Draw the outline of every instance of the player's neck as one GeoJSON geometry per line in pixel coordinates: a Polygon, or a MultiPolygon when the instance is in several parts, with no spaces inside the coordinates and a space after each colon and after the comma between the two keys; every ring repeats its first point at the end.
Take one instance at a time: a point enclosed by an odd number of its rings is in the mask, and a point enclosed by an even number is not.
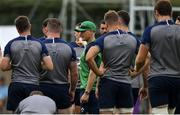
{"type": "Polygon", "coordinates": [[[20,36],[24,36],[31,35],[30,31],[26,31],[18,34],[20,34],[20,36]]]}
{"type": "Polygon", "coordinates": [[[120,28],[122,31],[129,32],[129,28],[126,26],[122,25],[121,27],[120,25],[120,28]]]}
{"type": "Polygon", "coordinates": [[[158,22],[167,20],[171,20],[171,17],[169,16],[159,16],[158,18],[158,22]]]}
{"type": "Polygon", "coordinates": [[[120,25],[115,25],[108,27],[108,31],[110,32],[113,31],[120,29],[119,26],[120,25]]]}
{"type": "Polygon", "coordinates": [[[60,38],[60,34],[58,33],[48,33],[47,38],[60,38]]]}

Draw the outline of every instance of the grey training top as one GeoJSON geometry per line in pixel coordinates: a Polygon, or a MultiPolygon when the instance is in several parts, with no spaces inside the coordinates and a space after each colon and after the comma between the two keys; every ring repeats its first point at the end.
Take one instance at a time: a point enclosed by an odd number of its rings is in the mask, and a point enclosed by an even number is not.
{"type": "Polygon", "coordinates": [[[137,48],[137,42],[136,38],[132,35],[128,33],[124,32],[120,30],[116,30],[108,33],[103,36],[102,36],[95,41],[95,45],[99,46],[100,50],[102,54],[103,60],[104,65],[107,70],[103,76],[108,79],[118,82],[121,82],[130,84],[131,82],[131,78],[130,78],[128,70],[129,70],[130,66],[135,55],[135,52],[137,48]]]}
{"type": "Polygon", "coordinates": [[[157,23],[152,26],[148,27],[144,32],[142,40],[142,43],[148,46],[149,46],[149,50],[151,54],[150,75],[149,73],[150,78],[152,77],[159,76],[176,77],[180,78],[180,36],[180,27],[179,25],[175,25],[173,21],[171,20],[166,20],[157,23]]]}
{"type": "Polygon", "coordinates": [[[41,81],[40,79],[40,83],[44,83],[59,84],[68,84],[68,71],[71,61],[76,61],[76,54],[73,48],[69,45],[65,41],[60,38],[55,38],[53,39],[46,39],[46,40],[42,42],[44,42],[48,50],[53,62],[54,67],[52,71],[48,71],[43,75],[41,81]]]}
{"type": "Polygon", "coordinates": [[[41,67],[41,62],[43,58],[43,57],[48,56],[48,52],[45,45],[43,43],[29,35],[27,36],[21,36],[14,39],[8,42],[9,43],[5,46],[4,57],[6,57],[10,58],[11,63],[12,67],[12,82],[17,82],[35,84],[39,84],[39,79],[41,67]]]}
{"type": "Polygon", "coordinates": [[[36,95],[32,95],[34,96],[30,96],[26,98],[20,102],[18,107],[15,112],[17,114],[52,114],[56,112],[56,105],[54,101],[50,98],[46,96],[36,95]]]}

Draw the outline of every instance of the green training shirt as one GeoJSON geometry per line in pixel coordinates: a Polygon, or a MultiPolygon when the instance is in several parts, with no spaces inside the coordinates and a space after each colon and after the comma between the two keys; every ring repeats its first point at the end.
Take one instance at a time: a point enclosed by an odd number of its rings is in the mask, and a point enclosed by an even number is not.
{"type": "MultiPolygon", "coordinates": [[[[85,59],[86,58],[86,54],[88,50],[91,46],[92,42],[88,44],[82,54],[80,58],[80,89],[86,89],[87,84],[88,80],[88,77],[90,72],[90,68],[89,68],[85,59]]],[[[97,65],[99,68],[102,60],[102,58],[100,52],[95,59],[97,65]]],[[[96,88],[96,85],[97,79],[96,79],[93,85],[92,91],[93,90],[97,89],[96,88]]]]}

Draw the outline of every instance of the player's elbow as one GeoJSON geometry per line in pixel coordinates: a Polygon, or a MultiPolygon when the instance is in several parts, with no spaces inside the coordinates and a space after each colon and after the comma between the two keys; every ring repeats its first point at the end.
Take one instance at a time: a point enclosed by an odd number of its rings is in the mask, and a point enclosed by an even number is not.
{"type": "Polygon", "coordinates": [[[49,70],[53,70],[53,64],[52,60],[50,56],[48,56],[43,59],[43,64],[42,65],[44,69],[49,70]]]}
{"type": "Polygon", "coordinates": [[[137,64],[141,64],[142,62],[142,60],[138,59],[136,59],[135,63],[137,64]]]}
{"type": "Polygon", "coordinates": [[[139,55],[136,57],[135,63],[136,61],[136,64],[140,64],[145,61],[144,57],[139,55]]]}

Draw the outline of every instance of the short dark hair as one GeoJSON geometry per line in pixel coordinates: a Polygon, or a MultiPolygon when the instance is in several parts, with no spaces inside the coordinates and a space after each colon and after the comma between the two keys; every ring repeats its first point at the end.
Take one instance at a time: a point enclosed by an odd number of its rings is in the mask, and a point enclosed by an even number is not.
{"type": "Polygon", "coordinates": [[[179,15],[176,19],[176,20],[180,21],[180,17],[179,15]]]}
{"type": "Polygon", "coordinates": [[[19,32],[21,33],[27,31],[29,28],[30,30],[30,25],[31,25],[29,20],[27,16],[18,16],[15,20],[15,24],[18,31],[19,32]]]}
{"type": "Polygon", "coordinates": [[[48,21],[47,25],[48,31],[58,33],[62,32],[62,25],[60,21],[58,20],[60,19],[54,18],[49,18],[48,21]]]}
{"type": "Polygon", "coordinates": [[[119,21],[119,17],[116,11],[112,10],[109,10],[109,11],[105,13],[104,18],[105,23],[107,23],[109,25],[117,25],[119,21]]]}
{"type": "Polygon", "coordinates": [[[170,2],[171,1],[165,0],[161,0],[157,1],[157,2],[154,8],[154,12],[155,11],[157,10],[160,15],[165,16],[169,15],[170,17],[172,14],[172,6],[170,2]]]}
{"type": "Polygon", "coordinates": [[[43,21],[42,25],[43,29],[45,27],[47,27],[48,22],[49,18],[47,18],[43,21]]]}
{"type": "Polygon", "coordinates": [[[130,21],[130,17],[128,12],[124,10],[119,10],[121,11],[117,11],[118,14],[121,19],[123,20],[124,24],[128,26],[130,21]]]}
{"type": "Polygon", "coordinates": [[[103,20],[101,20],[100,24],[105,24],[105,21],[103,20]]]}

